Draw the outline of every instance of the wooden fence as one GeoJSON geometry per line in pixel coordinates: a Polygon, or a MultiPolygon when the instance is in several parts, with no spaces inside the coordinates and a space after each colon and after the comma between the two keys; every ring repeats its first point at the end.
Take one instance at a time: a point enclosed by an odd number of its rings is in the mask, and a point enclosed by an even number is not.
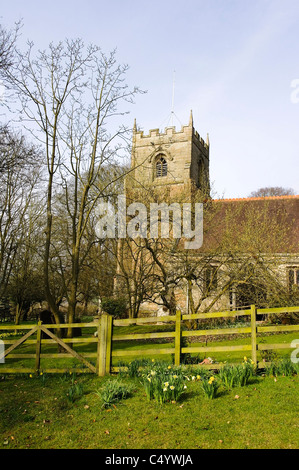
{"type": "Polygon", "coordinates": [[[0,335],[3,330],[7,331],[30,330],[18,340],[3,340],[4,344],[4,352],[0,358],[0,373],[26,373],[31,374],[35,373],[39,374],[41,370],[48,373],[80,372],[83,373],[87,372],[104,374],[98,368],[100,351],[102,345],[99,344],[100,332],[102,322],[55,324],[43,324],[39,321],[37,325],[10,325],[8,326],[0,325],[0,335]],[[54,329],[64,329],[69,327],[76,328],[93,328],[99,332],[97,336],[73,338],[60,338],[51,331],[54,329]],[[41,358],[59,359],[73,357],[79,361],[82,365],[82,369],[73,368],[41,368],[41,358]],[[13,359],[35,359],[35,368],[21,367],[7,367],[7,364],[2,360],[8,356],[13,359]],[[68,345],[72,345],[77,343],[98,343],[97,352],[80,354],[68,345]],[[65,349],[66,353],[47,353],[43,354],[41,351],[43,345],[57,343],[61,349],[65,349]],[[18,347],[25,342],[28,344],[35,344],[35,353],[11,353],[18,347]],[[97,362],[95,366],[86,359],[93,359],[97,362]],[[28,339],[36,334],[36,339],[28,339]],[[49,337],[49,339],[43,339],[42,335],[49,337]],[[11,343],[11,347],[5,347],[11,343]]]}
{"type": "MultiPolygon", "coordinates": [[[[41,370],[48,373],[54,373],[72,371],[95,373],[101,376],[119,371],[119,367],[112,367],[112,359],[117,357],[148,356],[166,355],[173,354],[175,365],[180,365],[182,354],[205,353],[211,355],[218,352],[244,351],[260,367],[265,367],[265,363],[257,363],[257,352],[261,351],[281,349],[291,349],[292,345],[288,343],[266,344],[257,342],[257,333],[276,333],[299,331],[299,325],[274,325],[262,326],[257,323],[257,315],[299,313],[299,307],[292,307],[257,309],[253,304],[250,309],[235,311],[231,311],[185,315],[179,311],[174,315],[170,316],[129,319],[115,319],[111,316],[106,314],[102,315],[99,322],[53,325],[45,325],[40,322],[36,325],[0,326],[0,330],[30,330],[18,340],[4,340],[4,345],[12,344],[9,348],[4,350],[4,357],[19,358],[35,358],[35,368],[21,368],[7,367],[5,363],[1,363],[1,352],[0,356],[0,373],[37,373],[41,370]],[[183,338],[216,336],[220,335],[248,334],[248,343],[240,345],[222,346],[185,346],[183,338]],[[202,319],[217,319],[221,318],[234,319],[245,315],[250,319],[249,326],[225,328],[215,328],[188,330],[183,329],[184,322],[202,319]],[[115,334],[114,327],[127,326],[131,324],[142,325],[148,325],[158,323],[174,325],[174,331],[162,332],[119,334],[115,334]],[[129,350],[124,348],[117,349],[113,347],[113,343],[124,341],[163,339],[169,338],[175,343],[160,349],[152,347],[129,350]],[[41,358],[61,358],[63,357],[73,357],[83,364],[83,369],[47,369],[41,368],[41,358]],[[52,333],[48,328],[66,328],[71,327],[92,328],[97,332],[97,336],[62,339],[52,333]],[[97,343],[96,352],[80,354],[73,349],[73,343],[97,343]],[[63,354],[41,354],[42,344],[51,344],[56,343],[67,352],[63,354]],[[29,354],[12,354],[12,351],[25,342],[35,345],[35,353],[29,354]],[[46,335],[51,339],[42,339],[42,333],[46,335]],[[36,333],[36,339],[29,338],[36,333]],[[87,359],[94,359],[95,365],[91,362],[87,359]]],[[[219,368],[224,364],[220,363],[205,366],[211,368],[219,368]]]]}

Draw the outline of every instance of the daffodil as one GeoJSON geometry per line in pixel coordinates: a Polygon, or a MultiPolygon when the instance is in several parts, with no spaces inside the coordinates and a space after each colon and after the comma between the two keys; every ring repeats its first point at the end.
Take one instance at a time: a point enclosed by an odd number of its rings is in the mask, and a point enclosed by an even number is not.
{"type": "Polygon", "coordinates": [[[168,367],[169,371],[171,368],[170,364],[168,367]]]}
{"type": "Polygon", "coordinates": [[[198,375],[196,376],[197,380],[200,380],[202,378],[200,377],[202,376],[198,375]]]}
{"type": "Polygon", "coordinates": [[[170,386],[170,389],[173,390],[176,388],[174,386],[170,386]]]}
{"type": "Polygon", "coordinates": [[[165,393],[167,391],[167,387],[164,387],[163,390],[165,393]]]}
{"type": "Polygon", "coordinates": [[[177,375],[173,375],[173,378],[176,379],[179,377],[177,375]]]}
{"type": "Polygon", "coordinates": [[[168,387],[169,385],[168,381],[167,383],[166,381],[164,384],[165,387],[168,387]]]}

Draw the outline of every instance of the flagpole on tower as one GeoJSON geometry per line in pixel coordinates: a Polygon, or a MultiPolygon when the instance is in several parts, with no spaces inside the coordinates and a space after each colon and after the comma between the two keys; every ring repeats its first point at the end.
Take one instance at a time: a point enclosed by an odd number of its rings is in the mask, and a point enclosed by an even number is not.
{"type": "MultiPolygon", "coordinates": [[[[166,127],[170,126],[168,125],[170,124],[173,128],[174,126],[174,118],[176,118],[176,119],[180,124],[182,127],[182,124],[180,120],[174,111],[175,90],[175,76],[176,72],[174,69],[173,73],[172,90],[172,94],[171,111],[169,115],[167,117],[164,122],[166,121],[166,127]]],[[[162,122],[160,127],[161,129],[163,128],[163,124],[162,122]]]]}
{"type": "Polygon", "coordinates": [[[171,115],[171,125],[173,126],[174,107],[174,103],[175,89],[175,69],[173,72],[173,81],[172,94],[172,98],[171,115]]]}

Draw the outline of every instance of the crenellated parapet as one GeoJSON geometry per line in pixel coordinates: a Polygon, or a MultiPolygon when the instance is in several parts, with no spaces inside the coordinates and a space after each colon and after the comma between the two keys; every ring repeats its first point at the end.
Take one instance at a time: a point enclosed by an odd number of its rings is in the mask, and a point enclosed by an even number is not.
{"type": "Polygon", "coordinates": [[[193,123],[193,117],[191,112],[188,126],[184,125],[178,130],[175,126],[165,127],[163,132],[159,128],[151,129],[147,133],[137,129],[136,121],[135,119],[133,130],[132,149],[131,168],[133,170],[128,178],[127,186],[135,187],[149,185],[152,187],[171,186],[177,191],[180,187],[184,187],[192,185],[203,190],[209,187],[209,136],[204,140],[194,128],[193,123]]]}
{"type": "Polygon", "coordinates": [[[161,141],[165,142],[170,141],[188,141],[191,137],[197,144],[202,146],[207,149],[209,148],[209,138],[205,141],[191,125],[186,126],[182,125],[181,130],[177,130],[175,126],[165,127],[164,132],[159,129],[160,128],[150,129],[146,135],[144,131],[140,131],[134,130],[134,135],[135,141],[138,146],[148,145],[150,141],[161,141]]]}

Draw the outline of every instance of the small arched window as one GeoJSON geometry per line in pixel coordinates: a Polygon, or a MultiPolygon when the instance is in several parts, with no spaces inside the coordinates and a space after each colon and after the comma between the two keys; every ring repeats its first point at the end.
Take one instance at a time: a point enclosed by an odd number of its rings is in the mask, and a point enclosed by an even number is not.
{"type": "Polygon", "coordinates": [[[159,156],[156,162],[156,177],[158,177],[167,176],[167,163],[164,157],[163,156],[159,156]]]}

